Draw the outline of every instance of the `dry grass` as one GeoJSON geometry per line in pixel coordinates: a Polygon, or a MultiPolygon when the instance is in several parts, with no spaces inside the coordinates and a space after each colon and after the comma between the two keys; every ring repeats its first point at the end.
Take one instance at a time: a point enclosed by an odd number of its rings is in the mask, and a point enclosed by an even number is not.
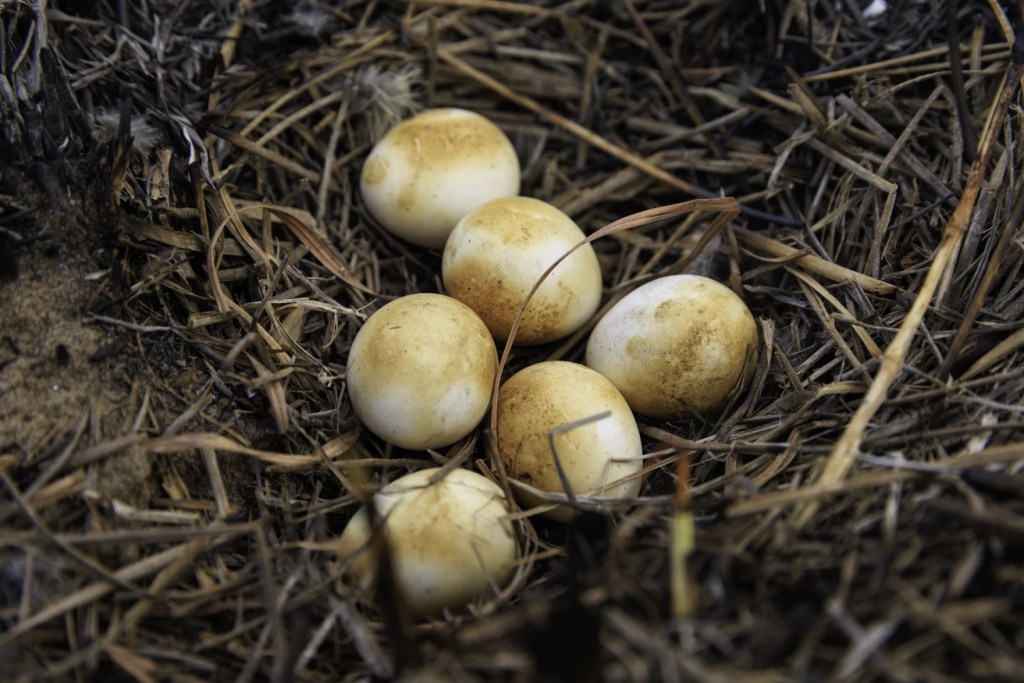
{"type": "MultiPolygon", "coordinates": [[[[856,3],[574,1],[524,4],[494,0],[83,3],[0,0],[0,106],[5,165],[0,176],[0,648],[11,680],[548,680],[671,681],[1024,680],[1024,478],[1024,193],[1019,86],[1024,51],[1011,49],[1021,7],[959,2],[951,35],[945,2],[893,3],[881,18],[864,17],[856,3]],[[451,619],[413,626],[387,591],[364,596],[347,583],[330,541],[372,489],[426,463],[471,467],[504,479],[491,458],[486,428],[441,453],[399,452],[362,430],[344,395],[346,351],[365,317],[391,296],[440,289],[439,256],[390,238],[365,214],[357,188],[361,160],[382,130],[418,108],[459,105],[488,115],[510,135],[523,161],[523,192],[561,206],[596,240],[609,304],[650,277],[684,270],[717,276],[742,294],[762,323],[763,348],[752,389],[718,420],[642,424],[648,460],[642,493],[609,513],[588,512],[568,527],[517,514],[526,556],[510,588],[451,619]]],[[[549,358],[580,360],[586,331],[550,347],[510,350],[506,372],[549,358]]]]}

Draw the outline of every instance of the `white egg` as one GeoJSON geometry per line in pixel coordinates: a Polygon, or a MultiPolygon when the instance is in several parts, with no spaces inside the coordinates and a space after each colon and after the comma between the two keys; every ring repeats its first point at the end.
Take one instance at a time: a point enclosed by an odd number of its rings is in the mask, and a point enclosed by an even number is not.
{"type": "Polygon", "coordinates": [[[636,289],[615,305],[595,326],[585,351],[587,365],[604,375],[615,385],[637,413],[654,418],[667,419],[692,416],[692,410],[703,416],[714,416],[724,409],[733,393],[747,390],[758,360],[759,334],[755,319],[741,298],[726,286],[712,279],[694,275],[678,275],[656,279],[636,289]]]}
{"type": "Polygon", "coordinates": [[[518,194],[520,186],[520,169],[517,155],[509,140],[499,128],[483,116],[463,109],[448,108],[424,111],[392,128],[372,149],[362,169],[360,186],[364,203],[372,215],[385,229],[410,242],[424,247],[440,249],[457,222],[471,209],[489,200],[518,194]]]}
{"type": "MultiPolygon", "coordinates": [[[[438,615],[444,610],[459,610],[475,599],[493,594],[507,583],[513,573],[517,557],[517,546],[509,523],[507,503],[501,489],[485,477],[465,469],[454,469],[438,482],[431,482],[441,472],[441,468],[430,468],[405,475],[384,487],[374,496],[374,505],[384,523],[398,587],[413,617],[424,618],[438,615]]],[[[375,580],[376,570],[372,555],[366,547],[372,533],[368,512],[363,507],[350,521],[339,540],[338,553],[344,559],[353,558],[349,571],[366,589],[375,580]]]]}
{"type": "MultiPolygon", "coordinates": [[[[442,263],[443,281],[448,293],[468,305],[481,316],[491,333],[501,341],[508,338],[513,322],[531,289],[548,267],[586,237],[570,217],[546,202],[526,197],[496,199],[473,209],[459,221],[445,245],[442,263]]],[[[537,344],[553,341],[575,332],[594,314],[600,302],[602,287],[600,268],[593,248],[588,244],[575,251],[550,274],[530,301],[517,333],[516,343],[537,344]]]]}
{"type": "MultiPolygon", "coordinates": [[[[544,492],[563,492],[549,440],[549,434],[572,423],[606,413],[606,417],[556,433],[554,443],[560,463],[575,494],[617,498],[633,497],[639,492],[641,481],[638,475],[641,469],[642,442],[637,425],[627,403],[611,383],[596,372],[582,365],[561,361],[548,361],[529,366],[514,375],[501,386],[498,396],[498,452],[510,476],[544,492]],[[632,477],[619,483],[613,483],[627,477],[632,477]]],[[[568,521],[574,512],[568,506],[560,506],[545,514],[560,521],[568,521]]],[[[525,505],[539,504],[535,497],[513,489],[525,505]]]]}
{"type": "Polygon", "coordinates": [[[371,432],[391,443],[407,449],[437,448],[451,444],[469,434],[481,421],[489,405],[497,370],[497,351],[493,340],[485,325],[473,311],[453,298],[437,294],[423,293],[399,298],[387,304],[369,318],[357,334],[349,353],[346,374],[348,393],[355,412],[371,432]]]}

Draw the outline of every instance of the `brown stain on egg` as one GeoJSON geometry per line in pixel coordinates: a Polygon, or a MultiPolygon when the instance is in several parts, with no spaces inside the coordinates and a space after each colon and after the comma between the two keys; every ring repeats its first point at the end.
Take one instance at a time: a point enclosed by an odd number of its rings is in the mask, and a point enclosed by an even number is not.
{"type": "Polygon", "coordinates": [[[697,417],[692,411],[705,418],[720,414],[733,394],[746,390],[752,378],[757,359],[758,331],[753,315],[729,292],[699,281],[687,292],[687,296],[662,302],[654,310],[652,329],[665,331],[664,339],[649,339],[649,344],[654,347],[652,363],[661,369],[661,378],[649,377],[652,388],[644,408],[637,411],[676,416],[697,417]],[[743,360],[751,348],[751,360],[744,374],[743,360]]]}
{"type": "Polygon", "coordinates": [[[480,275],[487,269],[487,264],[478,259],[466,257],[462,259],[459,267],[446,274],[445,281],[446,289],[450,295],[466,304],[478,314],[494,337],[504,340],[513,319],[507,313],[511,310],[517,310],[524,293],[515,288],[506,287],[502,278],[489,278],[480,275]]]}
{"type": "Polygon", "coordinates": [[[426,166],[447,167],[459,166],[470,163],[469,158],[483,159],[503,154],[511,145],[498,127],[483,117],[461,113],[457,110],[441,109],[426,112],[399,125],[388,134],[389,141],[393,144],[396,152],[404,155],[410,164],[427,170],[426,166]]]}
{"type": "MultiPolygon", "coordinates": [[[[503,385],[499,393],[499,421],[498,425],[499,441],[499,451],[513,477],[530,483],[537,488],[546,491],[562,491],[561,485],[547,439],[547,434],[552,428],[571,421],[564,410],[553,398],[544,385],[546,373],[543,368],[538,369],[534,366],[523,371],[503,385]]],[[[563,468],[567,463],[563,460],[563,468]]]]}
{"type": "Polygon", "coordinates": [[[383,158],[378,156],[369,158],[364,166],[362,180],[367,185],[375,185],[380,183],[386,178],[389,168],[388,162],[383,158]]]}

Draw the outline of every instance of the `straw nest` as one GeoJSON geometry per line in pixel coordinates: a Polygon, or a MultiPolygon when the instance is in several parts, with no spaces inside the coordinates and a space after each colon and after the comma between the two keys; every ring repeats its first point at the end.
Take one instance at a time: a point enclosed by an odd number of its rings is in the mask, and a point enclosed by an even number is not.
{"type": "MultiPolygon", "coordinates": [[[[667,681],[1024,680],[1024,479],[1024,198],[1018,94],[1024,51],[1012,44],[1018,15],[994,2],[877,2],[586,0],[522,3],[497,0],[120,2],[1,1],[0,103],[4,156],[0,188],[0,643],[4,678],[19,680],[552,680],[667,681]],[[344,394],[346,351],[365,317],[390,296],[440,290],[439,255],[390,238],[365,213],[356,187],[361,160],[386,127],[420,108],[450,105],[477,110],[506,130],[522,160],[524,193],[555,203],[591,234],[615,223],[596,243],[609,302],[655,275],[684,271],[712,275],[742,294],[760,321],[762,348],[753,386],[721,419],[642,424],[647,457],[642,492],[609,512],[584,514],[568,527],[517,515],[525,556],[510,588],[449,619],[413,625],[387,589],[364,595],[347,581],[331,542],[368,493],[410,470],[440,463],[499,475],[483,429],[443,452],[401,453],[362,430],[344,394]]],[[[584,334],[563,343],[513,351],[506,371],[549,358],[580,359],[584,334]]]]}

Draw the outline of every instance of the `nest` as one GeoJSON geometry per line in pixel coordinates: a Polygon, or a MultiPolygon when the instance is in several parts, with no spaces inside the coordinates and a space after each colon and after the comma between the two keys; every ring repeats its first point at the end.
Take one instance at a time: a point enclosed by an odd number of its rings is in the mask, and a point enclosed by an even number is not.
{"type": "MultiPolygon", "coordinates": [[[[420,0],[416,2],[96,2],[0,1],[0,110],[5,160],[0,179],[0,644],[7,678],[18,680],[736,680],[1024,680],[1024,557],[1024,329],[1024,210],[1018,88],[1024,57],[1009,16],[997,2],[741,2],[420,0]],[[588,511],[567,527],[528,516],[518,517],[525,554],[511,587],[447,618],[412,625],[387,585],[372,596],[351,585],[331,543],[370,490],[428,463],[493,470],[484,428],[442,453],[394,450],[362,429],[344,394],[346,352],[363,320],[388,297],[440,289],[440,255],[398,242],[367,216],[357,189],[361,160],[384,129],[418,109],[445,105],[477,110],[504,128],[522,159],[524,193],[556,204],[590,234],[621,219],[696,198],[734,197],[742,213],[720,221],[720,199],[597,239],[608,301],[656,274],[696,271],[731,284],[760,319],[763,347],[752,389],[721,418],[642,424],[649,463],[640,495],[609,512],[588,511]],[[675,543],[693,525],[693,548],[675,543]]],[[[512,351],[508,371],[546,359],[580,360],[584,333],[562,343],[512,351]]]]}

